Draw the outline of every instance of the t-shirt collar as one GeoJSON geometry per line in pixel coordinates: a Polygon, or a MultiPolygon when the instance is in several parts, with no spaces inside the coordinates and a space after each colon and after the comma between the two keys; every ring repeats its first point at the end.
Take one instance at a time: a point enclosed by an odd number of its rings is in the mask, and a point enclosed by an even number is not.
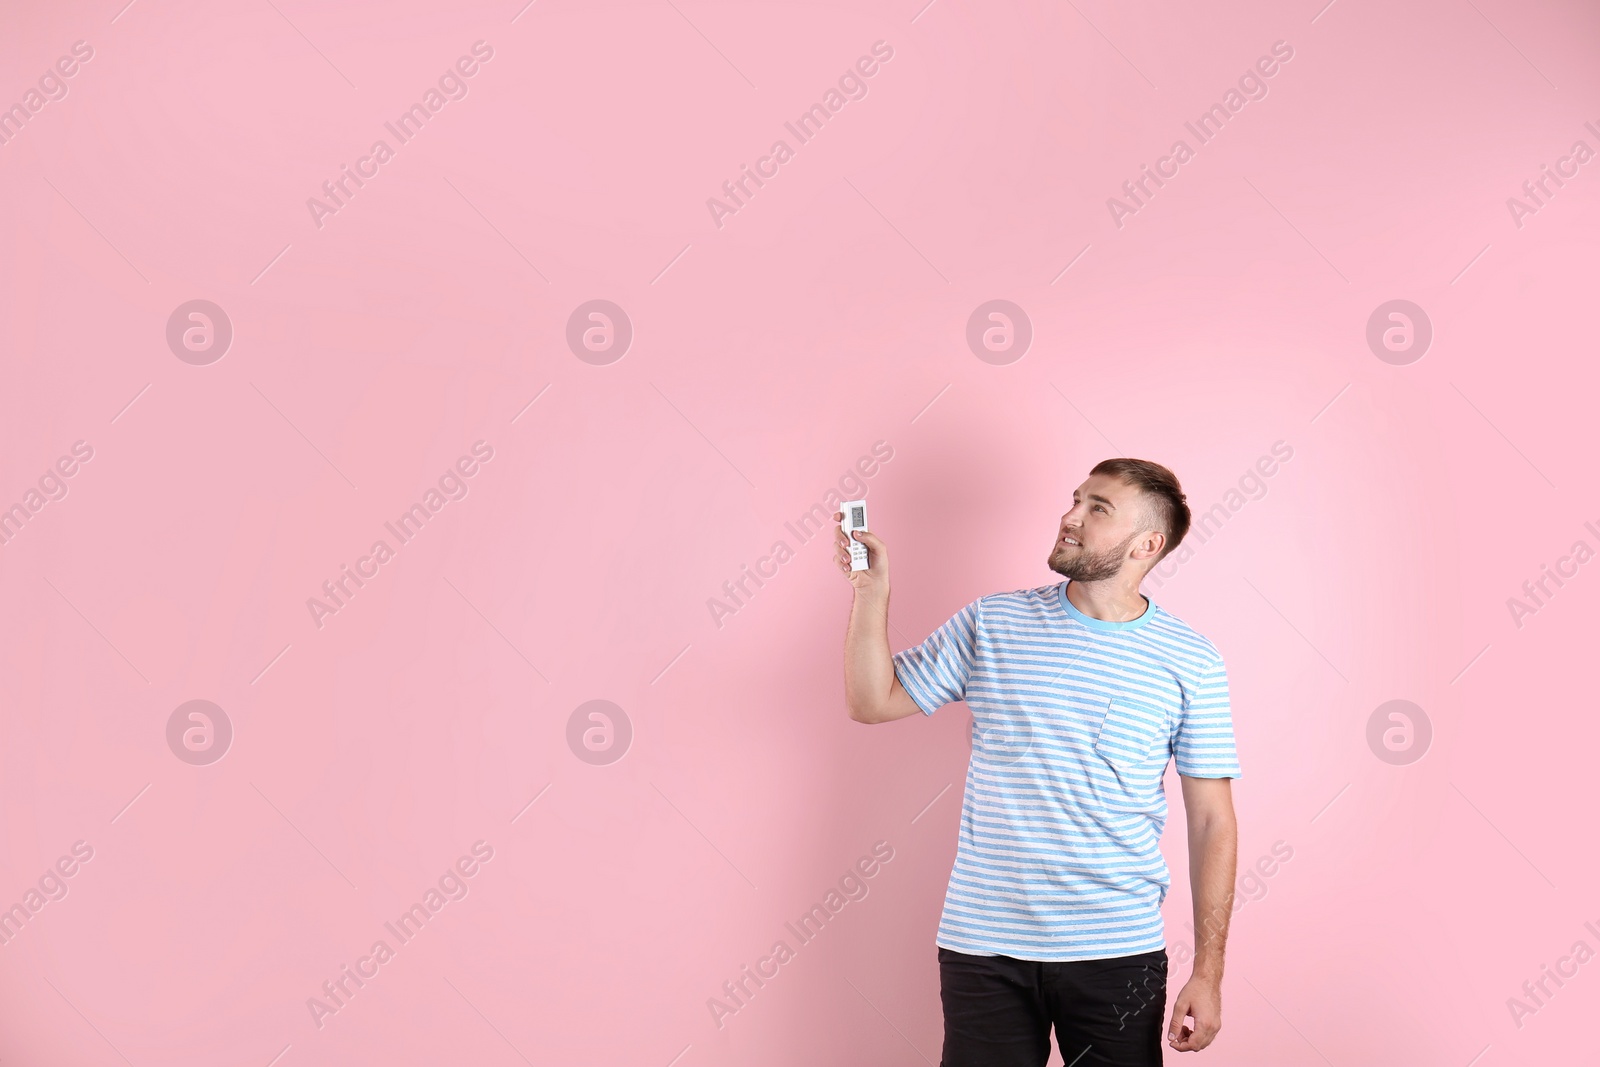
{"type": "Polygon", "coordinates": [[[1147,624],[1155,615],[1157,608],[1153,599],[1146,596],[1147,606],[1145,611],[1135,619],[1119,622],[1098,619],[1089,616],[1073,605],[1067,595],[1068,579],[1057,586],[1060,604],[1070,617],[1091,629],[1105,631],[1119,631],[1139,628],[1147,624]]]}

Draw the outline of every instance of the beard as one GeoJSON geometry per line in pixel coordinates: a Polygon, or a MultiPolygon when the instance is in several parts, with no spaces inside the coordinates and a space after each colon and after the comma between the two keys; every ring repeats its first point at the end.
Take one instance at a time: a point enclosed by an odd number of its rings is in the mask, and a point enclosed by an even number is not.
{"type": "Polygon", "coordinates": [[[1098,553],[1091,553],[1082,546],[1074,547],[1057,544],[1046,562],[1051,570],[1074,581],[1085,582],[1102,581],[1116,576],[1126,561],[1125,551],[1139,534],[1135,533],[1116,546],[1098,553]]]}

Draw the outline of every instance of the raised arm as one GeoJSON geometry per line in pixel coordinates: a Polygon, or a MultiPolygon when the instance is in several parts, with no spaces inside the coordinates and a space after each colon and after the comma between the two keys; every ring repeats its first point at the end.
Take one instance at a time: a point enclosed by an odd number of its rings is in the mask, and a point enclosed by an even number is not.
{"type": "MultiPolygon", "coordinates": [[[[835,529],[836,562],[855,591],[845,639],[844,673],[847,708],[853,721],[872,724],[904,718],[921,711],[896,677],[888,641],[887,616],[889,601],[888,555],[884,544],[875,534],[864,530],[855,532],[856,540],[868,548],[868,570],[854,571],[849,570],[848,543],[843,529],[835,529]]],[[[842,513],[835,512],[835,522],[843,519],[842,513]]]]}

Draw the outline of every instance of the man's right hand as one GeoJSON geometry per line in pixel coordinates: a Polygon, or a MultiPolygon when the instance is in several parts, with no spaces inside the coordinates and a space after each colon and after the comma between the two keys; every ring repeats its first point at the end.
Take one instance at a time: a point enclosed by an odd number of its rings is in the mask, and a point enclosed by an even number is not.
{"type": "MultiPolygon", "coordinates": [[[[868,594],[886,598],[889,590],[888,555],[884,543],[872,532],[865,530],[854,531],[855,540],[867,548],[869,565],[866,570],[852,571],[850,567],[848,538],[842,528],[835,528],[836,562],[851,584],[857,594],[868,594]]],[[[833,516],[836,523],[843,520],[843,512],[835,512],[833,516]]]]}
{"type": "MultiPolygon", "coordinates": [[[[897,677],[887,642],[887,614],[889,594],[888,553],[882,541],[870,531],[854,531],[856,541],[867,548],[869,569],[857,571],[850,570],[849,542],[843,529],[835,527],[836,562],[855,590],[845,642],[845,688],[851,719],[867,724],[892,721],[923,713],[897,677]]],[[[835,522],[843,520],[842,512],[833,513],[835,522]]]]}

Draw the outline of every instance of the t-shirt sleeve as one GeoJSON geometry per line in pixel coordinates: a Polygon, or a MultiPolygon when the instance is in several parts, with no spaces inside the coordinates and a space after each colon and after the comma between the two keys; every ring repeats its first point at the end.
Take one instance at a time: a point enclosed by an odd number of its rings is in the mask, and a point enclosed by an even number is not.
{"type": "Polygon", "coordinates": [[[972,674],[976,641],[980,598],[963,607],[919,645],[894,654],[892,658],[896,675],[912,699],[925,714],[930,715],[944,704],[965,698],[966,688],[972,674]]]}
{"type": "Polygon", "coordinates": [[[1181,776],[1210,778],[1240,778],[1241,774],[1236,749],[1226,668],[1220,656],[1202,670],[1197,685],[1187,693],[1174,751],[1176,770],[1181,776]]]}

